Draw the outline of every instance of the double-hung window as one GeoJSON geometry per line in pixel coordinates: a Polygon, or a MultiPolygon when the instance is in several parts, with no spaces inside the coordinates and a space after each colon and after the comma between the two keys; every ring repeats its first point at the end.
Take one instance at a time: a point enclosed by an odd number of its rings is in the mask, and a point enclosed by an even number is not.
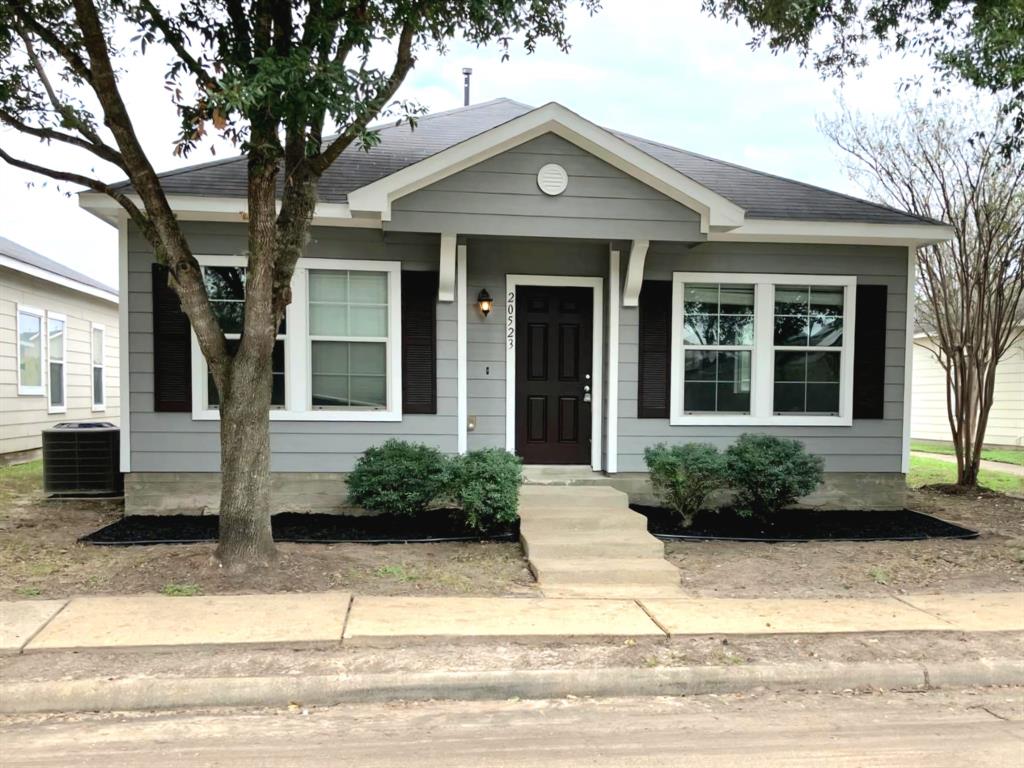
{"type": "Polygon", "coordinates": [[[849,425],[852,421],[853,324],[856,278],[850,277],[715,273],[675,273],[673,283],[671,407],[671,424],[772,425],[849,425]]]}
{"type": "Polygon", "coordinates": [[[92,411],[105,411],[105,369],[104,362],[105,330],[104,326],[97,324],[91,324],[91,373],[92,411]]]}
{"type": "MultiPolygon", "coordinates": [[[[298,261],[292,281],[292,297],[274,349],[271,420],[374,421],[396,421],[401,419],[400,262],[303,258],[298,261]]],[[[245,260],[240,257],[199,257],[209,297],[232,350],[236,348],[242,333],[245,290],[245,260]]],[[[196,341],[193,337],[193,418],[216,418],[219,398],[196,341]]]]}
{"type": "Polygon", "coordinates": [[[17,336],[18,340],[17,355],[17,390],[19,395],[44,395],[43,349],[44,329],[44,311],[20,305],[17,308],[17,336]]]}
{"type": "Polygon", "coordinates": [[[48,312],[47,317],[48,403],[48,412],[53,413],[66,413],[65,393],[66,389],[66,319],[64,315],[48,312]]]}

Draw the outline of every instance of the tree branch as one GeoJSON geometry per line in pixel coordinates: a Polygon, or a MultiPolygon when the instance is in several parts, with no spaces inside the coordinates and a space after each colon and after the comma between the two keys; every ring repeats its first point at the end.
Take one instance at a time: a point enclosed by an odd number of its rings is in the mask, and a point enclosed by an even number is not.
{"type": "Polygon", "coordinates": [[[123,158],[117,150],[101,142],[97,146],[94,142],[49,128],[32,126],[19,121],[15,117],[5,110],[0,109],[0,122],[4,123],[22,133],[47,141],[56,141],[83,149],[110,163],[115,165],[127,172],[123,158]]]}
{"type": "Polygon", "coordinates": [[[163,33],[165,41],[169,44],[188,69],[207,90],[213,91],[218,89],[219,85],[192,55],[187,46],[184,36],[170,25],[165,17],[150,0],[141,0],[140,4],[148,15],[152,23],[163,33]]]}

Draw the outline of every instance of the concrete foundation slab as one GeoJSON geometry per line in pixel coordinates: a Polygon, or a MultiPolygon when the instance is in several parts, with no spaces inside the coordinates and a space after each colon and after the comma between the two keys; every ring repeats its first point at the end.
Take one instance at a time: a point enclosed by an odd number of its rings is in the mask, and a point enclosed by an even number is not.
{"type": "Polygon", "coordinates": [[[499,638],[512,640],[562,639],[567,641],[592,638],[643,637],[663,638],[664,634],[633,600],[458,598],[356,597],[353,603],[344,635],[346,643],[377,644],[402,643],[417,639],[460,638],[499,638]]]}
{"type": "Polygon", "coordinates": [[[1024,630],[1024,592],[1010,592],[1006,593],[986,593],[963,595],[948,594],[942,595],[911,595],[901,596],[901,600],[915,607],[949,623],[956,629],[969,632],[990,631],[1017,631],[1024,630]]]}
{"type": "Polygon", "coordinates": [[[942,630],[954,629],[948,622],[907,605],[893,598],[868,599],[642,599],[641,603],[658,623],[672,635],[735,634],[826,633],[942,630]]]}
{"type": "Polygon", "coordinates": [[[342,592],[307,594],[247,595],[196,597],[167,597],[160,595],[76,598],[26,646],[25,651],[62,649],[154,647],[176,647],[199,645],[314,645],[340,642],[352,595],[342,592]]]}
{"type": "Polygon", "coordinates": [[[25,643],[49,621],[66,605],[67,600],[31,600],[0,603],[0,653],[16,653],[21,650],[25,643]]]}

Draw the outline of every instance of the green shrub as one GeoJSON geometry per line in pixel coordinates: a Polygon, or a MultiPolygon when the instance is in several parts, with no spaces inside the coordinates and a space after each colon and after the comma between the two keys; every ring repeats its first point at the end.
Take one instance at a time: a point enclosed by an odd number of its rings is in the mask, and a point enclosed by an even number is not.
{"type": "Polygon", "coordinates": [[[741,514],[764,516],[778,511],[814,490],[823,479],[823,459],[807,453],[799,441],[758,434],[747,433],[742,435],[726,452],[727,476],[731,487],[735,490],[737,507],[741,514]]]}
{"type": "Polygon", "coordinates": [[[514,523],[518,517],[518,504],[519,488],[522,482],[522,463],[519,457],[500,449],[481,449],[450,459],[448,474],[448,494],[454,503],[461,508],[466,525],[474,530],[484,531],[500,525],[514,523]]]}
{"type": "Polygon", "coordinates": [[[421,444],[414,444],[392,439],[379,446],[371,447],[360,458],[347,480],[349,502],[374,512],[414,515],[424,512],[435,499],[444,492],[447,461],[437,449],[421,444]]]}
{"type": "Polygon", "coordinates": [[[725,459],[713,445],[702,443],[691,443],[681,445],[667,446],[661,443],[645,449],[644,458],[650,474],[650,480],[655,492],[662,503],[680,516],[684,527],[689,527],[710,493],[725,484],[725,459]]]}

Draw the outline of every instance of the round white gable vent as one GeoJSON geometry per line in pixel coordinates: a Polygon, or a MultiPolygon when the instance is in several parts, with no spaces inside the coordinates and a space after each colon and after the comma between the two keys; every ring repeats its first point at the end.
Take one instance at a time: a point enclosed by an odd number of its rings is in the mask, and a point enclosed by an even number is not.
{"type": "Polygon", "coordinates": [[[543,193],[551,196],[555,196],[564,192],[567,187],[568,181],[568,175],[566,171],[562,166],[553,163],[544,165],[538,172],[537,180],[538,186],[543,193]]]}

